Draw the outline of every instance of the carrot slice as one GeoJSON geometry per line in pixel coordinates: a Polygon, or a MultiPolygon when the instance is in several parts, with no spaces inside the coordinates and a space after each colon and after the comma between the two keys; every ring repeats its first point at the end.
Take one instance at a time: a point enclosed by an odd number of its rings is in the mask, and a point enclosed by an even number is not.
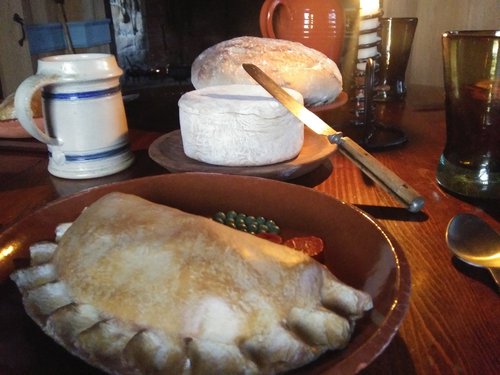
{"type": "Polygon", "coordinates": [[[297,250],[302,251],[310,256],[315,256],[321,253],[324,248],[324,244],[322,239],[318,237],[314,236],[306,236],[302,237],[294,237],[289,239],[284,242],[284,245],[293,248],[297,250]]]}
{"type": "Polygon", "coordinates": [[[258,237],[280,244],[284,243],[282,237],[277,234],[273,233],[256,233],[255,235],[258,237]]]}

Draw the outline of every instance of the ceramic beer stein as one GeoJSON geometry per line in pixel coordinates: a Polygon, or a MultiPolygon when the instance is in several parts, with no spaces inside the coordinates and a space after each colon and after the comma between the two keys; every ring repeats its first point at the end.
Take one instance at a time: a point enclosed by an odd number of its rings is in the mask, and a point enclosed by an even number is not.
{"type": "Polygon", "coordinates": [[[49,153],[49,172],[57,177],[78,179],[98,177],[115,173],[128,167],[134,160],[128,144],[128,129],[119,81],[122,71],[117,64],[114,56],[106,54],[69,54],[41,58],[38,62],[37,73],[20,84],[15,95],[15,108],[17,117],[22,126],[35,138],[47,144],[49,153]],[[44,132],[37,127],[32,117],[31,102],[32,97],[38,90],[42,90],[42,104],[44,119],[44,132]]]}
{"type": "Polygon", "coordinates": [[[299,42],[308,47],[313,48],[323,53],[338,64],[340,63],[345,29],[344,11],[340,0],[266,0],[261,7],[260,16],[260,29],[263,36],[269,38],[276,38],[299,42]]]}

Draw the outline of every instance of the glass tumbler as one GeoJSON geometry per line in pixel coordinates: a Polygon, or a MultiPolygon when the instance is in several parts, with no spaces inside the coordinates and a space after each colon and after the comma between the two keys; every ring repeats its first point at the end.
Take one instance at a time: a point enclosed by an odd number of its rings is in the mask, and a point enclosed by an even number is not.
{"type": "Polygon", "coordinates": [[[445,93],[446,125],[446,143],[437,168],[437,181],[445,189],[466,197],[477,198],[500,199],[500,31],[475,30],[477,31],[450,31],[443,34],[442,39],[445,93]]]}
{"type": "Polygon", "coordinates": [[[381,18],[381,53],[380,66],[378,74],[378,83],[374,100],[384,102],[396,100],[402,100],[406,95],[407,89],[405,81],[406,72],[411,52],[414,37],[418,22],[418,18],[403,17],[381,18]]]}

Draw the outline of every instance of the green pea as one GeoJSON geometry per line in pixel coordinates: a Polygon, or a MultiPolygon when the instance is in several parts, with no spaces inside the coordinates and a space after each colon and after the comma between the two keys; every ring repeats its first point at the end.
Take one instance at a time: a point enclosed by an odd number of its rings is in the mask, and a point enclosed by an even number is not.
{"type": "Polygon", "coordinates": [[[252,232],[255,233],[258,231],[258,225],[255,223],[251,223],[253,224],[247,225],[248,231],[252,233],[252,232]]]}
{"type": "Polygon", "coordinates": [[[280,230],[279,226],[275,225],[273,226],[269,226],[269,233],[272,233],[277,234],[281,231],[280,230]]]}
{"type": "Polygon", "coordinates": [[[250,216],[246,216],[245,221],[247,225],[248,225],[252,224],[256,222],[256,218],[254,216],[248,215],[250,216]]]}
{"type": "Polygon", "coordinates": [[[264,224],[266,223],[266,219],[264,217],[260,216],[256,218],[257,223],[260,224],[264,224]]]}
{"type": "Polygon", "coordinates": [[[226,216],[224,212],[218,211],[220,212],[218,212],[213,215],[213,219],[215,220],[220,219],[225,220],[226,216]]]}
{"type": "Polygon", "coordinates": [[[259,226],[258,224],[258,233],[267,233],[269,228],[268,227],[268,226],[264,224],[260,224],[259,226]]]}
{"type": "Polygon", "coordinates": [[[253,234],[262,233],[268,233],[279,234],[281,228],[271,219],[267,219],[261,215],[257,217],[243,213],[238,213],[234,210],[230,210],[225,212],[220,211],[214,214],[212,218],[215,221],[236,229],[253,234]]]}

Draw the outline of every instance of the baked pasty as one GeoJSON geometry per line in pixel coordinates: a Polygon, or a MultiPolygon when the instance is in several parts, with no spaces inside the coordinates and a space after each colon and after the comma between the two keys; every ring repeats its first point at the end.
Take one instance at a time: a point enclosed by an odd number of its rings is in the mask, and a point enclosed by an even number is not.
{"type": "Polygon", "coordinates": [[[356,319],[372,306],[371,297],[341,283],[323,266],[303,253],[227,227],[211,220],[147,201],[135,196],[112,192],[90,206],[68,227],[60,227],[58,243],[44,242],[31,246],[32,267],[16,271],[11,276],[21,290],[26,311],[46,333],[68,350],[93,365],[114,374],[274,374],[301,366],[313,360],[325,351],[343,348],[349,341],[356,319]]]}
{"type": "Polygon", "coordinates": [[[197,89],[213,86],[236,84],[257,84],[242,67],[242,63],[254,63],[281,86],[293,89],[302,94],[306,106],[317,106],[333,102],[342,91],[342,76],[335,62],[322,53],[314,49],[307,47],[300,43],[287,40],[246,36],[241,36],[215,44],[204,51],[195,59],[191,67],[191,79],[193,86],[197,89]]]}

